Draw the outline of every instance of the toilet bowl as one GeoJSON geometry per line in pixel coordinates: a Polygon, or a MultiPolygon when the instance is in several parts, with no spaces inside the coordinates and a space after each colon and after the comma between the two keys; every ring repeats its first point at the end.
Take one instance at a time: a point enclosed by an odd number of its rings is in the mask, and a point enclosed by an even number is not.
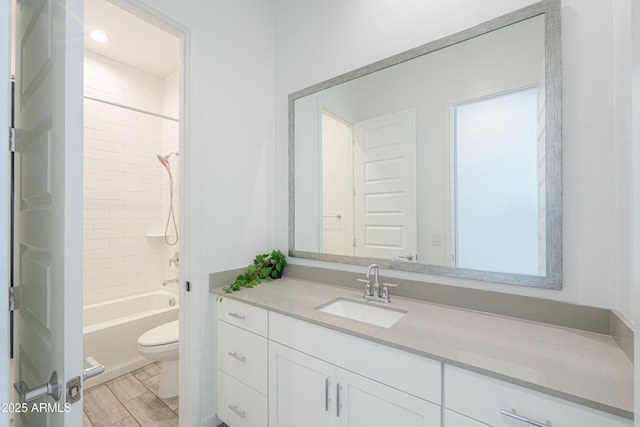
{"type": "Polygon", "coordinates": [[[152,360],[161,361],[160,382],[158,396],[162,398],[170,398],[178,395],[178,358],[179,336],[179,321],[175,320],[151,329],[140,336],[137,343],[138,351],[146,358],[152,360]]]}

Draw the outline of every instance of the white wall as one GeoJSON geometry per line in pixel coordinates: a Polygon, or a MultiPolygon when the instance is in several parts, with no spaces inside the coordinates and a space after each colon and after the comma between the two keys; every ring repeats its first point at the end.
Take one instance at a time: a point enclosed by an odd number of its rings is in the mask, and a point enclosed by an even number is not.
{"type": "Polygon", "coordinates": [[[273,212],[266,209],[273,185],[273,170],[267,166],[273,163],[273,111],[274,99],[273,30],[273,4],[268,0],[237,0],[229,2],[214,2],[207,0],[154,0],[134,1],[114,0],[116,4],[149,7],[187,28],[190,41],[187,66],[186,146],[181,147],[181,177],[188,192],[180,195],[184,202],[181,271],[183,279],[191,282],[193,291],[182,298],[181,336],[182,348],[190,357],[182,374],[183,388],[189,395],[181,395],[180,414],[182,426],[216,425],[215,367],[215,298],[208,290],[208,273],[240,267],[250,263],[255,254],[271,249],[273,212]]]}
{"type": "MultiPolygon", "coordinates": [[[[163,153],[164,127],[169,120],[85,98],[84,107],[84,261],[84,302],[91,303],[108,300],[159,288],[163,277],[163,268],[167,263],[163,256],[164,208],[169,202],[162,197],[167,193],[166,171],[156,158],[157,154],[163,153]]],[[[85,55],[85,96],[160,114],[163,109],[163,80],[157,77],[86,50],[85,55]]]]}
{"type": "MultiPolygon", "coordinates": [[[[563,119],[564,275],[562,292],[440,277],[388,272],[384,274],[545,298],[601,307],[616,308],[631,316],[629,274],[631,263],[628,254],[631,225],[625,193],[618,192],[619,185],[629,180],[629,168],[617,169],[629,144],[623,133],[615,132],[619,124],[614,115],[618,109],[624,112],[624,102],[617,94],[629,89],[630,82],[617,78],[613,57],[629,55],[619,43],[614,43],[619,30],[613,27],[614,1],[586,0],[562,0],[563,81],[563,119]]],[[[276,4],[276,189],[275,206],[282,207],[276,226],[277,246],[287,245],[287,220],[284,208],[287,204],[287,94],[396,53],[450,34],[534,2],[529,0],[480,2],[468,0],[386,2],[382,0],[325,1],[299,0],[278,0],[276,4]]],[[[312,262],[292,260],[301,263],[318,265],[312,262]]],[[[353,270],[350,266],[338,267],[353,270]]]]}

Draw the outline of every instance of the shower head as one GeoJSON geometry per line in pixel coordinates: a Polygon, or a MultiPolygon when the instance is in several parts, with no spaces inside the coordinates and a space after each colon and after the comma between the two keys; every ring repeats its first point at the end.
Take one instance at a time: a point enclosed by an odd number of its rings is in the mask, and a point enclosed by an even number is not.
{"type": "Polygon", "coordinates": [[[157,157],[160,162],[165,168],[169,168],[170,167],[168,161],[168,156],[157,155],[157,157]]]}
{"type": "Polygon", "coordinates": [[[164,156],[159,154],[157,156],[158,159],[163,166],[169,171],[170,171],[170,166],[169,161],[168,161],[171,155],[175,155],[177,156],[180,154],[177,152],[170,152],[170,153],[164,156]]]}

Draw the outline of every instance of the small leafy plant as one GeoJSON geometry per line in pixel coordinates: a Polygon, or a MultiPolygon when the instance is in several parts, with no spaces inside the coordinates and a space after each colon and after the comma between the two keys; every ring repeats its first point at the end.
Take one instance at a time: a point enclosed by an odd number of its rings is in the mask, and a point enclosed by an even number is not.
{"type": "Polygon", "coordinates": [[[283,269],[287,266],[286,256],[279,250],[274,250],[270,253],[256,255],[253,264],[249,264],[246,272],[237,276],[235,281],[223,288],[222,291],[227,294],[245,288],[252,288],[258,285],[264,280],[267,282],[282,276],[283,269]]]}

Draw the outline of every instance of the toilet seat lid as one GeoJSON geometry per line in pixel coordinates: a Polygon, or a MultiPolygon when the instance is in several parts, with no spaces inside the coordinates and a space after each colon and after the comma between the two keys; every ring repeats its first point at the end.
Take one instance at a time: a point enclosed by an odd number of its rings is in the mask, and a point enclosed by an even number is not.
{"type": "Polygon", "coordinates": [[[179,320],[175,320],[161,325],[151,329],[140,336],[137,343],[142,346],[156,346],[179,342],[179,320]]]}

